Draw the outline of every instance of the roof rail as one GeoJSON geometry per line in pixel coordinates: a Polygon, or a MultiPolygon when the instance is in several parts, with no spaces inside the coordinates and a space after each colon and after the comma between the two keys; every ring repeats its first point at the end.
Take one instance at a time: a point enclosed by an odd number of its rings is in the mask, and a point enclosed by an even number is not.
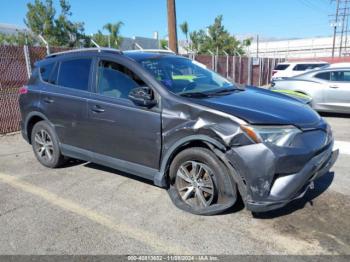
{"type": "Polygon", "coordinates": [[[98,51],[99,52],[112,52],[120,54],[123,52],[117,49],[111,48],[107,48],[101,47],[99,48],[85,48],[75,49],[59,52],[53,53],[46,56],[46,58],[53,57],[57,57],[55,56],[61,55],[73,53],[86,52],[98,51]]]}
{"type": "Polygon", "coordinates": [[[176,53],[171,50],[163,49],[144,49],[140,50],[126,50],[126,52],[131,52],[129,53],[135,52],[135,53],[139,52],[152,53],[161,53],[170,54],[174,54],[176,53]]]}

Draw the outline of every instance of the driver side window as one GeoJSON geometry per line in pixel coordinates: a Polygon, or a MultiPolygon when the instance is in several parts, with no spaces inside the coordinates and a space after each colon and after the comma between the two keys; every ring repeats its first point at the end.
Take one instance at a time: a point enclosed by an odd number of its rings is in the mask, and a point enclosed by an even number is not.
{"type": "Polygon", "coordinates": [[[145,83],[134,73],[126,67],[115,62],[104,60],[99,61],[98,69],[97,92],[102,95],[111,97],[116,98],[128,99],[129,92],[133,89],[140,86],[145,86],[145,83]]]}

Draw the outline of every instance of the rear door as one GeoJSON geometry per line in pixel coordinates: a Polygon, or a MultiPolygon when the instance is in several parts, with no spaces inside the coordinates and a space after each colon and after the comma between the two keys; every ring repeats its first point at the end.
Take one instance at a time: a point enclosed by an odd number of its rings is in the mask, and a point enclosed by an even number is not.
{"type": "Polygon", "coordinates": [[[69,58],[55,63],[54,68],[50,76],[46,77],[42,74],[42,79],[45,84],[42,94],[42,110],[54,126],[60,142],[65,150],[68,146],[78,148],[86,149],[87,145],[90,140],[86,135],[87,121],[87,101],[90,95],[89,91],[92,59],[87,57],[78,57],[74,58],[69,58]]]}
{"type": "Polygon", "coordinates": [[[325,89],[324,96],[324,101],[327,105],[330,110],[338,112],[345,112],[350,113],[350,70],[335,70],[330,73],[330,81],[325,89]]]}
{"type": "Polygon", "coordinates": [[[151,86],[144,81],[140,74],[135,73],[126,63],[124,59],[118,58],[101,57],[96,63],[96,71],[94,83],[96,83],[96,89],[95,94],[92,94],[88,102],[89,128],[89,132],[91,139],[91,149],[94,153],[95,161],[99,163],[110,165],[118,168],[118,165],[123,165],[125,171],[136,171],[127,168],[139,166],[144,170],[148,168],[153,169],[158,169],[161,149],[161,121],[160,106],[158,105],[152,108],[141,107],[134,104],[128,97],[129,92],[135,87],[146,86],[151,86]]]}

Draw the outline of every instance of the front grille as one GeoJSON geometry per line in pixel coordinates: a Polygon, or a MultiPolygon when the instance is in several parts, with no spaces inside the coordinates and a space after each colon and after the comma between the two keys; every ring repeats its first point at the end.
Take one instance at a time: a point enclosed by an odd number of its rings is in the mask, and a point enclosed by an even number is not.
{"type": "Polygon", "coordinates": [[[313,150],[311,151],[316,151],[322,148],[326,145],[328,144],[331,139],[331,137],[328,132],[324,130],[319,129],[315,130],[305,131],[295,137],[295,138],[291,145],[293,147],[308,147],[306,148],[313,150]]]}

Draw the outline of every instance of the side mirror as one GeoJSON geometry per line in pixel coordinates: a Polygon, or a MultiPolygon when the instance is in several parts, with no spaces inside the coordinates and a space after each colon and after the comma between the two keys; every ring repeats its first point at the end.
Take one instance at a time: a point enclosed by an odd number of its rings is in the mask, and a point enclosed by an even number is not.
{"type": "Polygon", "coordinates": [[[148,87],[138,87],[131,90],[128,96],[130,100],[134,103],[139,106],[150,108],[156,105],[158,103],[157,102],[154,98],[154,94],[152,89],[148,87]]]}

